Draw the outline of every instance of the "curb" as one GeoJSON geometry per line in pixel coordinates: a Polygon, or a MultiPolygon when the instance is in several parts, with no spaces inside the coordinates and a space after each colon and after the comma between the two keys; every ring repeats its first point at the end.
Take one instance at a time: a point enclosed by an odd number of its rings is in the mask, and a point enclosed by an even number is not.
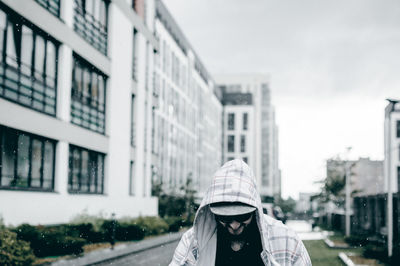
{"type": "Polygon", "coordinates": [[[343,262],[345,265],[350,266],[355,266],[355,265],[351,259],[343,252],[340,252],[338,256],[339,256],[339,257],[343,262]]]}
{"type": "Polygon", "coordinates": [[[113,250],[109,249],[96,250],[76,259],[66,260],[65,259],[57,261],[51,264],[53,266],[76,266],[93,265],[104,262],[112,260],[140,252],[179,240],[185,232],[180,232],[176,233],[172,233],[158,237],[144,240],[135,243],[129,244],[123,244],[116,246],[113,250]]]}
{"type": "Polygon", "coordinates": [[[330,248],[339,249],[350,249],[355,248],[346,244],[345,246],[344,244],[342,245],[338,244],[340,245],[334,244],[335,243],[330,240],[330,239],[326,238],[324,241],[326,245],[330,248]]]}

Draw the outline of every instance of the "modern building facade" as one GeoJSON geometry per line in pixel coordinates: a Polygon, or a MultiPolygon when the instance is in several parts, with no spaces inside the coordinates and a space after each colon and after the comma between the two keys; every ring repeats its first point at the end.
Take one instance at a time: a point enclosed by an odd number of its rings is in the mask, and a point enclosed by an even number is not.
{"type": "Polygon", "coordinates": [[[210,184],[213,174],[221,164],[221,122],[222,106],[215,92],[214,81],[204,66],[168,10],[161,1],[156,1],[155,33],[160,45],[160,51],[157,55],[155,62],[155,86],[158,90],[154,93],[157,103],[152,115],[153,124],[152,137],[152,175],[154,184],[160,184],[166,193],[179,193],[180,188],[185,185],[188,179],[192,180],[193,187],[197,192],[197,196],[201,197],[210,184]]]}
{"type": "Polygon", "coordinates": [[[278,130],[275,120],[275,113],[271,101],[268,75],[258,74],[247,74],[243,75],[222,75],[216,76],[216,81],[222,93],[223,115],[223,162],[236,158],[240,158],[249,164],[254,170],[260,192],[265,201],[270,201],[275,197],[280,197],[280,176],[278,152],[278,130]]]}
{"type": "Polygon", "coordinates": [[[151,196],[151,130],[152,126],[154,55],[158,49],[158,42],[154,35],[155,2],[140,0],[85,0],[64,1],[56,0],[1,0],[0,5],[0,172],[0,214],[7,223],[61,223],[84,211],[93,214],[101,213],[108,215],[114,212],[117,216],[157,215],[157,199],[151,196]]]}

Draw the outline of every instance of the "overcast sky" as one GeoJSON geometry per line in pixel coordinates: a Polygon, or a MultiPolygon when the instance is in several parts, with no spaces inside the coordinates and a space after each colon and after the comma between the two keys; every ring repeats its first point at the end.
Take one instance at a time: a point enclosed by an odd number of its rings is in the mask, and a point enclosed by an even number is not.
{"type": "Polygon", "coordinates": [[[360,156],[375,159],[383,159],[383,122],[385,99],[389,97],[400,98],[400,1],[394,0],[339,0],[331,1],[309,0],[289,1],[275,0],[163,0],[211,74],[228,73],[269,73],[271,78],[272,101],[276,108],[280,142],[280,166],[282,170],[282,191],[284,197],[291,196],[297,198],[299,192],[311,192],[319,190],[314,181],[325,177],[325,160],[333,156],[343,154],[347,146],[353,147],[350,157],[354,159],[360,156]]]}

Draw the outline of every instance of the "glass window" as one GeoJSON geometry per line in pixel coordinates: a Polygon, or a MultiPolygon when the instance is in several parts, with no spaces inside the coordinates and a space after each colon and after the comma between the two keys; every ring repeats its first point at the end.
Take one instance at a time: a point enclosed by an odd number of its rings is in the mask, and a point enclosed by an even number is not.
{"type": "Polygon", "coordinates": [[[233,152],[235,151],[234,147],[235,145],[235,136],[233,135],[228,135],[228,152],[233,152]]]}
{"type": "Polygon", "coordinates": [[[130,164],[130,195],[134,196],[135,194],[135,187],[134,170],[134,161],[131,161],[130,164]]]}
{"type": "Polygon", "coordinates": [[[35,48],[35,67],[34,65],[35,71],[34,75],[36,79],[43,80],[44,64],[45,46],[45,42],[43,38],[41,36],[37,35],[36,37],[35,48]]]}
{"type": "Polygon", "coordinates": [[[96,69],[91,65],[79,57],[74,55],[74,61],[73,78],[71,94],[71,122],[73,123],[102,134],[105,132],[105,105],[104,101],[105,97],[105,77],[96,69]]]}
{"type": "Polygon", "coordinates": [[[235,128],[235,114],[233,113],[228,113],[228,130],[234,130],[235,128]]]}
{"type": "Polygon", "coordinates": [[[248,113],[243,113],[243,130],[247,130],[248,128],[248,113]]]}
{"type": "MultiPolygon", "coordinates": [[[[6,26],[6,15],[1,9],[0,11],[0,51],[3,51],[3,45],[4,37],[6,26]]],[[[2,56],[2,52],[0,55],[1,56],[2,56]]]]}
{"type": "Polygon", "coordinates": [[[12,66],[17,68],[18,66],[17,62],[16,43],[15,36],[17,33],[16,27],[14,25],[11,21],[9,21],[7,31],[7,37],[6,52],[7,56],[6,61],[8,65],[12,66]]]}
{"type": "Polygon", "coordinates": [[[70,145],[69,179],[68,190],[71,193],[80,193],[103,194],[104,165],[104,154],[82,148],[76,146],[70,145]]]}
{"type": "Polygon", "coordinates": [[[60,0],[34,0],[46,9],[51,13],[56,16],[59,17],[60,13],[60,0]]]}
{"type": "Polygon", "coordinates": [[[248,163],[248,157],[243,157],[243,161],[246,163],[248,163]]]}
{"type": "Polygon", "coordinates": [[[246,152],[246,139],[245,135],[241,135],[240,144],[240,151],[242,152],[246,152]]]}
{"type": "Polygon", "coordinates": [[[12,188],[27,189],[31,188],[43,190],[53,190],[53,173],[55,153],[55,141],[54,141],[5,127],[0,126],[0,135],[1,141],[0,150],[1,154],[0,183],[0,188],[12,188]]]}
{"type": "MultiPolygon", "coordinates": [[[[28,177],[29,173],[30,161],[29,155],[30,139],[27,135],[21,134],[18,136],[17,153],[17,175],[15,179],[14,180],[14,185],[17,186],[27,186],[28,177]]],[[[37,161],[33,158],[32,158],[35,163],[37,163],[37,161]]]]}
{"type": "Polygon", "coordinates": [[[43,157],[42,152],[42,147],[44,143],[42,141],[34,140],[32,142],[32,161],[31,186],[34,187],[40,187],[42,178],[42,161],[43,157]]]}
{"type": "Polygon", "coordinates": [[[396,137],[399,138],[400,138],[400,121],[396,121],[396,137]]]}
{"type": "Polygon", "coordinates": [[[75,8],[74,31],[78,34],[88,42],[96,49],[99,50],[102,54],[107,55],[107,17],[108,1],[100,0],[75,0],[75,8]]]}
{"type": "Polygon", "coordinates": [[[55,116],[56,112],[56,78],[57,44],[53,41],[49,35],[44,33],[15,14],[10,13],[6,15],[0,9],[0,46],[3,51],[1,55],[6,57],[0,60],[0,73],[4,74],[0,79],[0,97],[10,100],[47,114],[55,116]],[[3,29],[7,25],[6,34],[4,34],[3,29]],[[6,35],[6,42],[3,42],[5,35],[6,35]],[[50,74],[46,77],[46,73],[50,74]]]}
{"type": "Polygon", "coordinates": [[[21,46],[22,44],[21,53],[21,70],[24,74],[29,75],[31,75],[32,56],[33,48],[33,35],[32,30],[24,25],[22,27],[22,39],[21,46]]]}

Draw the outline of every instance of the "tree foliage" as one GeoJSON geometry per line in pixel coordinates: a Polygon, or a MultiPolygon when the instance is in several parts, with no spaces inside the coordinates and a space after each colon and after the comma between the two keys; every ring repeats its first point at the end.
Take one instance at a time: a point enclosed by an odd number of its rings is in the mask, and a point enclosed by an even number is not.
{"type": "Polygon", "coordinates": [[[287,198],[289,199],[285,199],[279,198],[275,203],[275,205],[279,206],[282,210],[282,212],[286,214],[289,213],[293,213],[295,209],[296,205],[296,201],[291,197],[287,198]]]}
{"type": "MultiPolygon", "coordinates": [[[[343,207],[345,202],[346,173],[346,168],[350,167],[349,174],[350,172],[349,178],[354,175],[353,170],[357,162],[346,161],[339,158],[327,160],[327,177],[323,180],[316,182],[321,185],[321,192],[312,198],[311,200],[317,199],[323,203],[332,202],[339,207],[343,207]]],[[[352,194],[358,192],[353,189],[352,194]]]]}

